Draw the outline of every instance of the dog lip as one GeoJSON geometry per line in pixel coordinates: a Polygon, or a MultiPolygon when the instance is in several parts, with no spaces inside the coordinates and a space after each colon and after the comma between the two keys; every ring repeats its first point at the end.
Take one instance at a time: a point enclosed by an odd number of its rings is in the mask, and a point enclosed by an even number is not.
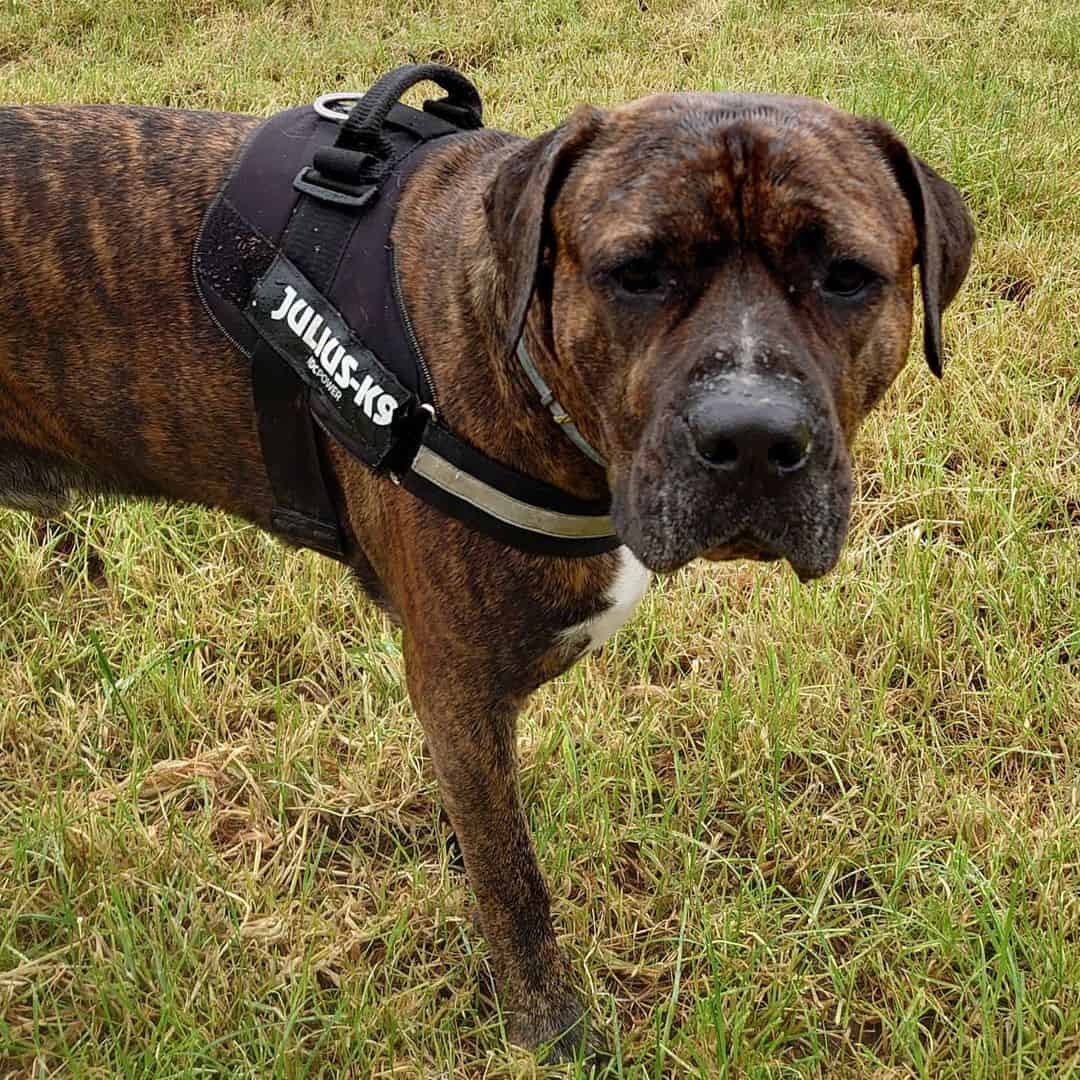
{"type": "Polygon", "coordinates": [[[740,536],[728,542],[714,545],[701,553],[700,557],[712,561],[728,561],[743,558],[763,562],[772,562],[781,559],[782,555],[765,545],[755,542],[744,536],[740,536]]]}
{"type": "Polygon", "coordinates": [[[748,538],[744,533],[724,541],[712,540],[696,550],[683,551],[673,557],[667,557],[649,549],[648,545],[641,545],[632,541],[627,545],[641,563],[654,573],[659,574],[671,573],[699,558],[715,562],[723,562],[744,559],[755,562],[768,563],[784,560],[789,564],[801,583],[805,584],[826,574],[835,564],[837,558],[831,557],[806,563],[795,560],[791,554],[778,549],[762,538],[748,538]]]}
{"type": "Polygon", "coordinates": [[[801,583],[806,583],[822,576],[831,569],[832,563],[817,565],[807,565],[795,561],[790,554],[779,549],[767,539],[749,531],[745,531],[726,541],[712,544],[700,553],[699,557],[716,562],[743,559],[765,563],[770,563],[784,560],[789,564],[801,583]]]}

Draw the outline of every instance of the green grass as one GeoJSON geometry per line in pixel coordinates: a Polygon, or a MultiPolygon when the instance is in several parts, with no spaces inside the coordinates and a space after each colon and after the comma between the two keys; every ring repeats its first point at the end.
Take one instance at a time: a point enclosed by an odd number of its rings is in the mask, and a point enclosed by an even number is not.
{"type": "MultiPolygon", "coordinates": [[[[0,100],[124,101],[270,112],[337,87],[361,87],[389,65],[432,58],[462,66],[481,86],[491,124],[537,133],[585,99],[602,105],[669,88],[760,89],[813,95],[887,118],[969,196],[980,234],[971,279],[946,323],[953,361],[940,388],[916,356],[860,440],[860,494],[850,546],[834,574],[805,589],[784,569],[700,565],[659,584],[607,649],[537,695],[523,720],[524,787],[557,918],[593,1008],[618,1050],[613,1076],[1061,1077],[1080,1073],[1080,20],[1068,0],[891,0],[887,3],[560,0],[259,3],[9,0],[0,7],[0,100]]],[[[527,1054],[504,1046],[471,895],[454,862],[406,696],[397,638],[336,567],[211,513],[96,502],[48,525],[0,511],[0,1076],[546,1076],[527,1054]]]]}

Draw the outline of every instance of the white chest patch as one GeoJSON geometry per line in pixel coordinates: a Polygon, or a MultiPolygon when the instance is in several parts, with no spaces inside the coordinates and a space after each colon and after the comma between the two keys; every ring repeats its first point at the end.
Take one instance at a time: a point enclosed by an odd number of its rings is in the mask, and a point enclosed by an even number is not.
{"type": "Polygon", "coordinates": [[[648,587],[652,574],[634,556],[626,546],[618,548],[619,564],[615,577],[608,590],[607,597],[609,606],[596,616],[563,632],[564,639],[576,643],[585,637],[584,652],[594,651],[604,644],[631,616],[648,587]]]}

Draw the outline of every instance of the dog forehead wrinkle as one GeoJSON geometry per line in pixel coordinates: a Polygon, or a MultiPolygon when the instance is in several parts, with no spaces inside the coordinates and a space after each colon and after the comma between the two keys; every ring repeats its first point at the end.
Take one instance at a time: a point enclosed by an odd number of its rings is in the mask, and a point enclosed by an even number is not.
{"type": "Polygon", "coordinates": [[[590,207],[598,210],[609,227],[648,222],[658,230],[685,229],[695,233],[721,228],[747,238],[759,231],[749,223],[758,222],[758,202],[769,199],[774,209],[769,220],[787,230],[800,218],[815,220],[829,215],[831,202],[817,198],[815,176],[832,160],[816,131],[739,116],[735,121],[717,125],[715,113],[695,113],[696,130],[686,118],[675,130],[635,132],[637,143],[615,142],[596,158],[603,163],[590,207]],[[629,156],[636,166],[628,175],[624,167],[629,156]]]}

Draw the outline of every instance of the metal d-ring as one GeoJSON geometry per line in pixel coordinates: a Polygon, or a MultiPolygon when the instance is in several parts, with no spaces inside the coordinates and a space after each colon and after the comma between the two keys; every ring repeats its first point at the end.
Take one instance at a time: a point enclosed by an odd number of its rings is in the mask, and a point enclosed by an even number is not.
{"type": "Polygon", "coordinates": [[[341,123],[347,118],[352,107],[365,95],[361,92],[330,92],[319,96],[313,103],[313,108],[320,117],[334,122],[341,123]]]}

